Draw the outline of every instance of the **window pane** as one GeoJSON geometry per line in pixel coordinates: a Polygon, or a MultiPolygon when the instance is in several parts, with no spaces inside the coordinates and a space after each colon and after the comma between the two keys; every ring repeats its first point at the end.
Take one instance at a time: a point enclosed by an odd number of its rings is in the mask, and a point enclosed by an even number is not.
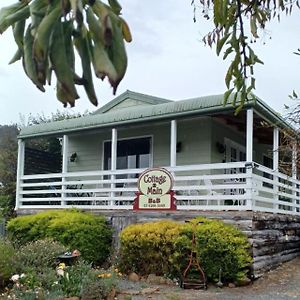
{"type": "Polygon", "coordinates": [[[137,158],[136,160],[137,156],[135,155],[129,155],[128,158],[128,169],[132,169],[137,168],[136,162],[137,158]]]}
{"type": "Polygon", "coordinates": [[[139,168],[148,168],[150,165],[150,154],[143,154],[139,156],[139,168]]]}
{"type": "Polygon", "coordinates": [[[231,161],[236,161],[237,156],[237,152],[235,148],[231,148],[231,157],[233,160],[231,161]]]}

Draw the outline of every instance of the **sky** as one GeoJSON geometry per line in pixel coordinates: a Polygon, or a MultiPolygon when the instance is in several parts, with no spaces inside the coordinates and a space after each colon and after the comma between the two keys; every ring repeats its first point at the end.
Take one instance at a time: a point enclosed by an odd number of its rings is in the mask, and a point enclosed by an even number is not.
{"type": "MultiPolygon", "coordinates": [[[[133,35],[133,43],[127,44],[128,62],[128,68],[125,77],[119,86],[116,96],[128,90],[165,98],[172,100],[179,100],[208,95],[224,93],[226,89],[224,79],[229,62],[216,55],[214,50],[203,44],[202,39],[212,25],[199,16],[196,23],[193,22],[193,11],[190,0],[154,0],[150,1],[132,0],[119,0],[123,7],[123,16],[129,24],[133,35]]],[[[288,96],[294,89],[300,93],[299,74],[300,57],[292,53],[300,47],[300,32],[296,18],[299,11],[295,10],[291,17],[282,18],[281,22],[272,22],[261,35],[262,39],[254,45],[256,51],[265,64],[255,68],[257,82],[255,94],[276,110],[282,113],[284,104],[291,105],[288,96]]],[[[55,97],[55,86],[47,86],[45,93],[40,92],[25,75],[20,61],[12,65],[7,65],[16,49],[10,28],[0,38],[0,125],[20,123],[20,116],[27,118],[31,113],[34,117],[39,114],[50,115],[58,110],[63,111],[62,105],[55,97]]],[[[95,79],[94,83],[99,102],[98,108],[110,101],[115,97],[108,82],[95,79]]],[[[76,101],[76,106],[66,110],[77,112],[93,111],[97,108],[90,103],[85,95],[84,91],[79,89],[80,99],[76,101]]],[[[5,0],[5,4],[15,3],[17,0],[5,0]]]]}

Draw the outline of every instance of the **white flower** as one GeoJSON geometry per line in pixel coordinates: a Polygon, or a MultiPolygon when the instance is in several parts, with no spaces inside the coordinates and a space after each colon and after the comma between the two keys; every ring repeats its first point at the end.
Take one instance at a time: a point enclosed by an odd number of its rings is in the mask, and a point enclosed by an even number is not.
{"type": "Polygon", "coordinates": [[[20,278],[22,278],[26,277],[26,276],[23,272],[20,276],[20,278]]]}
{"type": "Polygon", "coordinates": [[[13,282],[17,282],[19,280],[20,276],[17,274],[16,274],[12,276],[11,279],[13,282]]]}
{"type": "Polygon", "coordinates": [[[57,275],[60,276],[64,276],[64,270],[60,268],[57,268],[56,271],[57,275]]]}

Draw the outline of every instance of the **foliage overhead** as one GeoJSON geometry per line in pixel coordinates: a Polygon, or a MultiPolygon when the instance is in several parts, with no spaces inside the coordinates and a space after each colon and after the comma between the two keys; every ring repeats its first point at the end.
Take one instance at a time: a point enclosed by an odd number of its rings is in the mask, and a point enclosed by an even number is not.
{"type": "MultiPolygon", "coordinates": [[[[263,61],[258,58],[251,44],[261,37],[258,34],[264,30],[268,22],[275,18],[279,21],[282,14],[290,15],[294,7],[300,8],[299,0],[294,1],[284,0],[262,0],[258,1],[240,0],[198,0],[200,1],[191,0],[195,11],[200,8],[204,18],[209,20],[213,17],[214,29],[204,37],[203,41],[211,47],[215,45],[217,56],[222,55],[224,60],[231,58],[225,79],[227,90],[224,95],[224,102],[226,103],[230,95],[233,94],[233,105],[236,105],[239,94],[240,102],[237,111],[241,109],[243,105],[255,88],[254,66],[258,64],[263,64],[263,61]]],[[[196,16],[193,20],[196,21],[196,16]]],[[[294,54],[299,54],[299,51],[294,54]]]]}
{"type": "Polygon", "coordinates": [[[97,77],[103,80],[107,77],[113,89],[114,94],[126,71],[127,65],[127,58],[124,41],[130,42],[132,38],[129,28],[125,20],[120,16],[122,8],[116,0],[108,0],[108,5],[99,0],[19,0],[18,2],[0,10],[0,34],[12,27],[14,38],[18,48],[10,63],[22,60],[23,67],[26,74],[38,89],[44,92],[46,83],[51,85],[53,71],[56,77],[56,95],[58,100],[62,102],[64,106],[74,106],[79,96],[76,89],[76,85],[82,85],[91,103],[97,106],[98,102],[93,83],[92,66],[97,77]],[[75,66],[77,57],[81,62],[82,76],[77,75],[75,66]],[[78,55],[74,55],[76,48],[78,55]]]}

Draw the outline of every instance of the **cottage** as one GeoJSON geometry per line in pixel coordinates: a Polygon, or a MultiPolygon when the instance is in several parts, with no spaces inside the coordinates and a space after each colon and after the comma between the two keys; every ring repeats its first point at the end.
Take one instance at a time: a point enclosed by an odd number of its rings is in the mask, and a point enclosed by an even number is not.
{"type": "MultiPolygon", "coordinates": [[[[284,160],[291,167],[283,170],[280,166],[280,133],[291,127],[273,110],[257,97],[248,101],[238,115],[234,116],[234,108],[231,103],[223,105],[223,95],[209,96],[177,101],[172,101],[138,93],[127,91],[88,116],[27,127],[21,130],[19,137],[16,207],[18,214],[34,212],[43,209],[55,209],[77,207],[106,215],[111,218],[113,225],[119,230],[130,223],[141,222],[149,219],[172,218],[178,220],[184,220],[199,215],[221,219],[237,225],[248,235],[251,242],[254,260],[253,270],[256,275],[299,254],[300,244],[300,202],[299,190],[300,182],[297,177],[296,146],[285,152],[284,160]],[[171,173],[174,180],[172,189],[176,200],[177,210],[173,212],[153,212],[152,210],[135,213],[133,209],[138,177],[146,168],[163,167],[171,173]],[[49,138],[56,137],[61,142],[61,152],[58,157],[50,153],[43,153],[25,146],[33,139],[49,138]]],[[[154,207],[153,200],[149,208],[154,207]]]]}
{"type": "Polygon", "coordinates": [[[289,174],[279,172],[279,131],[289,127],[282,118],[262,101],[257,98],[247,102],[240,113],[235,117],[232,104],[223,105],[223,95],[203,97],[179,101],[173,101],[127,91],[92,114],[84,117],[27,127],[22,130],[19,136],[19,151],[16,205],[17,210],[44,208],[61,208],[76,206],[86,209],[112,210],[131,210],[137,186],[137,178],[141,172],[150,167],[163,167],[169,170],[173,175],[178,210],[244,210],[298,214],[300,209],[298,190],[300,183],[297,179],[296,162],[292,162],[293,155],[290,155],[292,169],[289,174]],[[26,141],[35,138],[51,137],[60,138],[62,146],[62,161],[53,158],[46,160],[44,155],[38,155],[31,149],[26,150],[26,141]],[[32,162],[31,156],[40,157],[40,161],[35,165],[48,165],[42,170],[34,170],[26,161],[32,162]]]}

